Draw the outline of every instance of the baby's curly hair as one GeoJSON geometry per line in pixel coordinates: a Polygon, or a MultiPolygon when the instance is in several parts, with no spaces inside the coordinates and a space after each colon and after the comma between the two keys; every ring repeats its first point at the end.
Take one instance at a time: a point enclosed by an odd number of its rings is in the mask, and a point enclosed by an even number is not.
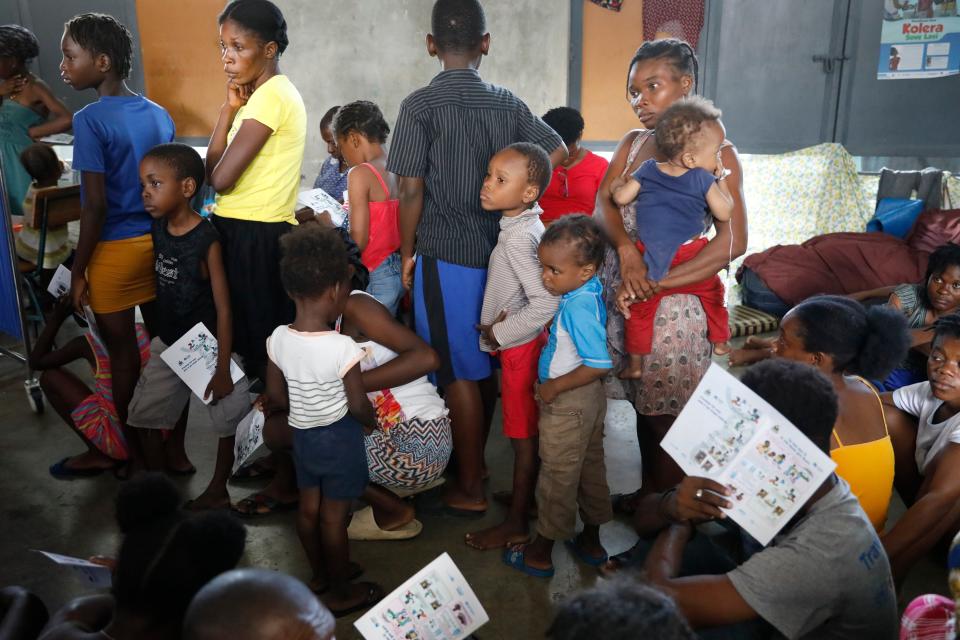
{"type": "Polygon", "coordinates": [[[572,214],[564,216],[557,220],[546,230],[541,239],[541,245],[548,245],[560,242],[565,242],[573,246],[576,253],[577,264],[581,266],[592,264],[599,270],[603,262],[606,243],[606,238],[597,222],[590,216],[583,214],[572,214]]]}
{"type": "Polygon", "coordinates": [[[348,257],[344,243],[334,230],[312,224],[299,226],[283,236],[280,241],[282,256],[280,262],[281,281],[288,295],[292,298],[315,298],[336,285],[345,281],[348,273],[348,257]]]}
{"type": "Polygon", "coordinates": [[[347,104],[339,108],[334,115],[332,126],[335,139],[340,139],[355,131],[367,138],[368,140],[382,144],[386,142],[390,129],[379,107],[373,101],[359,100],[347,104]]]}
{"type": "Polygon", "coordinates": [[[706,123],[719,121],[722,113],[710,100],[697,96],[692,96],[683,100],[677,101],[662,114],[657,123],[655,137],[656,146],[667,159],[676,159],[685,151],[690,150],[690,145],[696,143],[703,126],[706,123]]]}

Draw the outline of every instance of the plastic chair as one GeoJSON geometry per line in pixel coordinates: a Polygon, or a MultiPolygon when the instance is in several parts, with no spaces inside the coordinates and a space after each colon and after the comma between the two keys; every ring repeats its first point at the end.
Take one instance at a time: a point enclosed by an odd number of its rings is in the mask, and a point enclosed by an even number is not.
{"type": "Polygon", "coordinates": [[[45,288],[43,273],[43,258],[45,250],[47,231],[50,227],[62,226],[72,221],[80,219],[81,208],[79,184],[63,187],[49,187],[35,190],[33,215],[24,215],[22,226],[37,230],[39,237],[37,254],[39,258],[37,264],[18,258],[18,266],[24,282],[26,293],[30,302],[30,310],[27,314],[27,319],[38,331],[44,320],[40,297],[45,288]]]}

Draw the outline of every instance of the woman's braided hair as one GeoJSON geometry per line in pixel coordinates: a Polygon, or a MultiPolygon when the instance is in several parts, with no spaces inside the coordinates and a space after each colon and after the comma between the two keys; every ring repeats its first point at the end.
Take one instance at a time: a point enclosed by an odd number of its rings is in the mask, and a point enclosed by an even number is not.
{"type": "Polygon", "coordinates": [[[687,75],[693,78],[695,93],[698,86],[699,74],[699,63],[696,55],[691,45],[685,41],[674,38],[666,38],[649,41],[645,41],[638,49],[628,65],[628,85],[630,72],[638,62],[655,59],[665,59],[674,67],[679,75],[687,75]]]}

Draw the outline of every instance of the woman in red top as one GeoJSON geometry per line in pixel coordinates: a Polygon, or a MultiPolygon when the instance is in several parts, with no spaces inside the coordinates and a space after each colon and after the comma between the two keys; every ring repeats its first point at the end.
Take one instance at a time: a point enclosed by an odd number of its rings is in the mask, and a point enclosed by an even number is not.
{"type": "Polygon", "coordinates": [[[571,213],[585,213],[591,216],[594,210],[597,191],[608,165],[608,161],[580,146],[585,121],[577,110],[569,107],[560,107],[549,110],[542,119],[559,134],[568,148],[569,155],[566,161],[554,168],[552,178],[547,188],[540,197],[539,203],[543,211],[540,219],[547,226],[562,216],[571,213]]]}

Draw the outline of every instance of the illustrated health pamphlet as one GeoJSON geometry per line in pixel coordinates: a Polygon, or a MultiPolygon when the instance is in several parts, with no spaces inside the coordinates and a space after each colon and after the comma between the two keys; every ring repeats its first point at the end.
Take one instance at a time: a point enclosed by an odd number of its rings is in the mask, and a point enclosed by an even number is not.
{"type": "MultiPolygon", "coordinates": [[[[170,367],[205,404],[209,404],[210,400],[204,398],[205,391],[216,370],[218,351],[217,340],[201,321],[165,350],[160,356],[170,367]]],[[[237,382],[245,375],[237,364],[231,360],[230,371],[233,382],[237,382]]]]}
{"type": "Polygon", "coordinates": [[[112,575],[111,571],[108,567],[82,559],[39,550],[33,550],[45,556],[57,564],[69,568],[84,582],[95,588],[109,588],[112,583],[112,575]]]}
{"type": "Polygon", "coordinates": [[[268,453],[264,443],[263,434],[265,419],[264,413],[255,407],[240,422],[237,427],[235,442],[235,460],[233,466],[232,473],[236,473],[245,463],[259,457],[264,453],[268,453]]]}
{"type": "Polygon", "coordinates": [[[321,188],[317,188],[298,193],[297,204],[298,207],[308,207],[312,209],[317,213],[328,211],[334,224],[339,227],[342,226],[346,218],[346,210],[336,199],[321,188]]]}
{"type": "Polygon", "coordinates": [[[830,475],[836,466],[832,460],[770,405],[720,366],[713,363],[660,445],[688,475],[708,478],[726,486],[733,492],[728,498],[734,505],[726,514],[763,545],[767,545],[830,475]]]}
{"type": "Polygon", "coordinates": [[[47,290],[56,300],[69,292],[71,287],[71,271],[61,264],[57,268],[48,286],[47,290]]]}
{"type": "Polygon", "coordinates": [[[355,622],[355,626],[365,640],[443,640],[464,639],[490,620],[467,582],[448,554],[444,553],[421,570],[355,622]]]}

